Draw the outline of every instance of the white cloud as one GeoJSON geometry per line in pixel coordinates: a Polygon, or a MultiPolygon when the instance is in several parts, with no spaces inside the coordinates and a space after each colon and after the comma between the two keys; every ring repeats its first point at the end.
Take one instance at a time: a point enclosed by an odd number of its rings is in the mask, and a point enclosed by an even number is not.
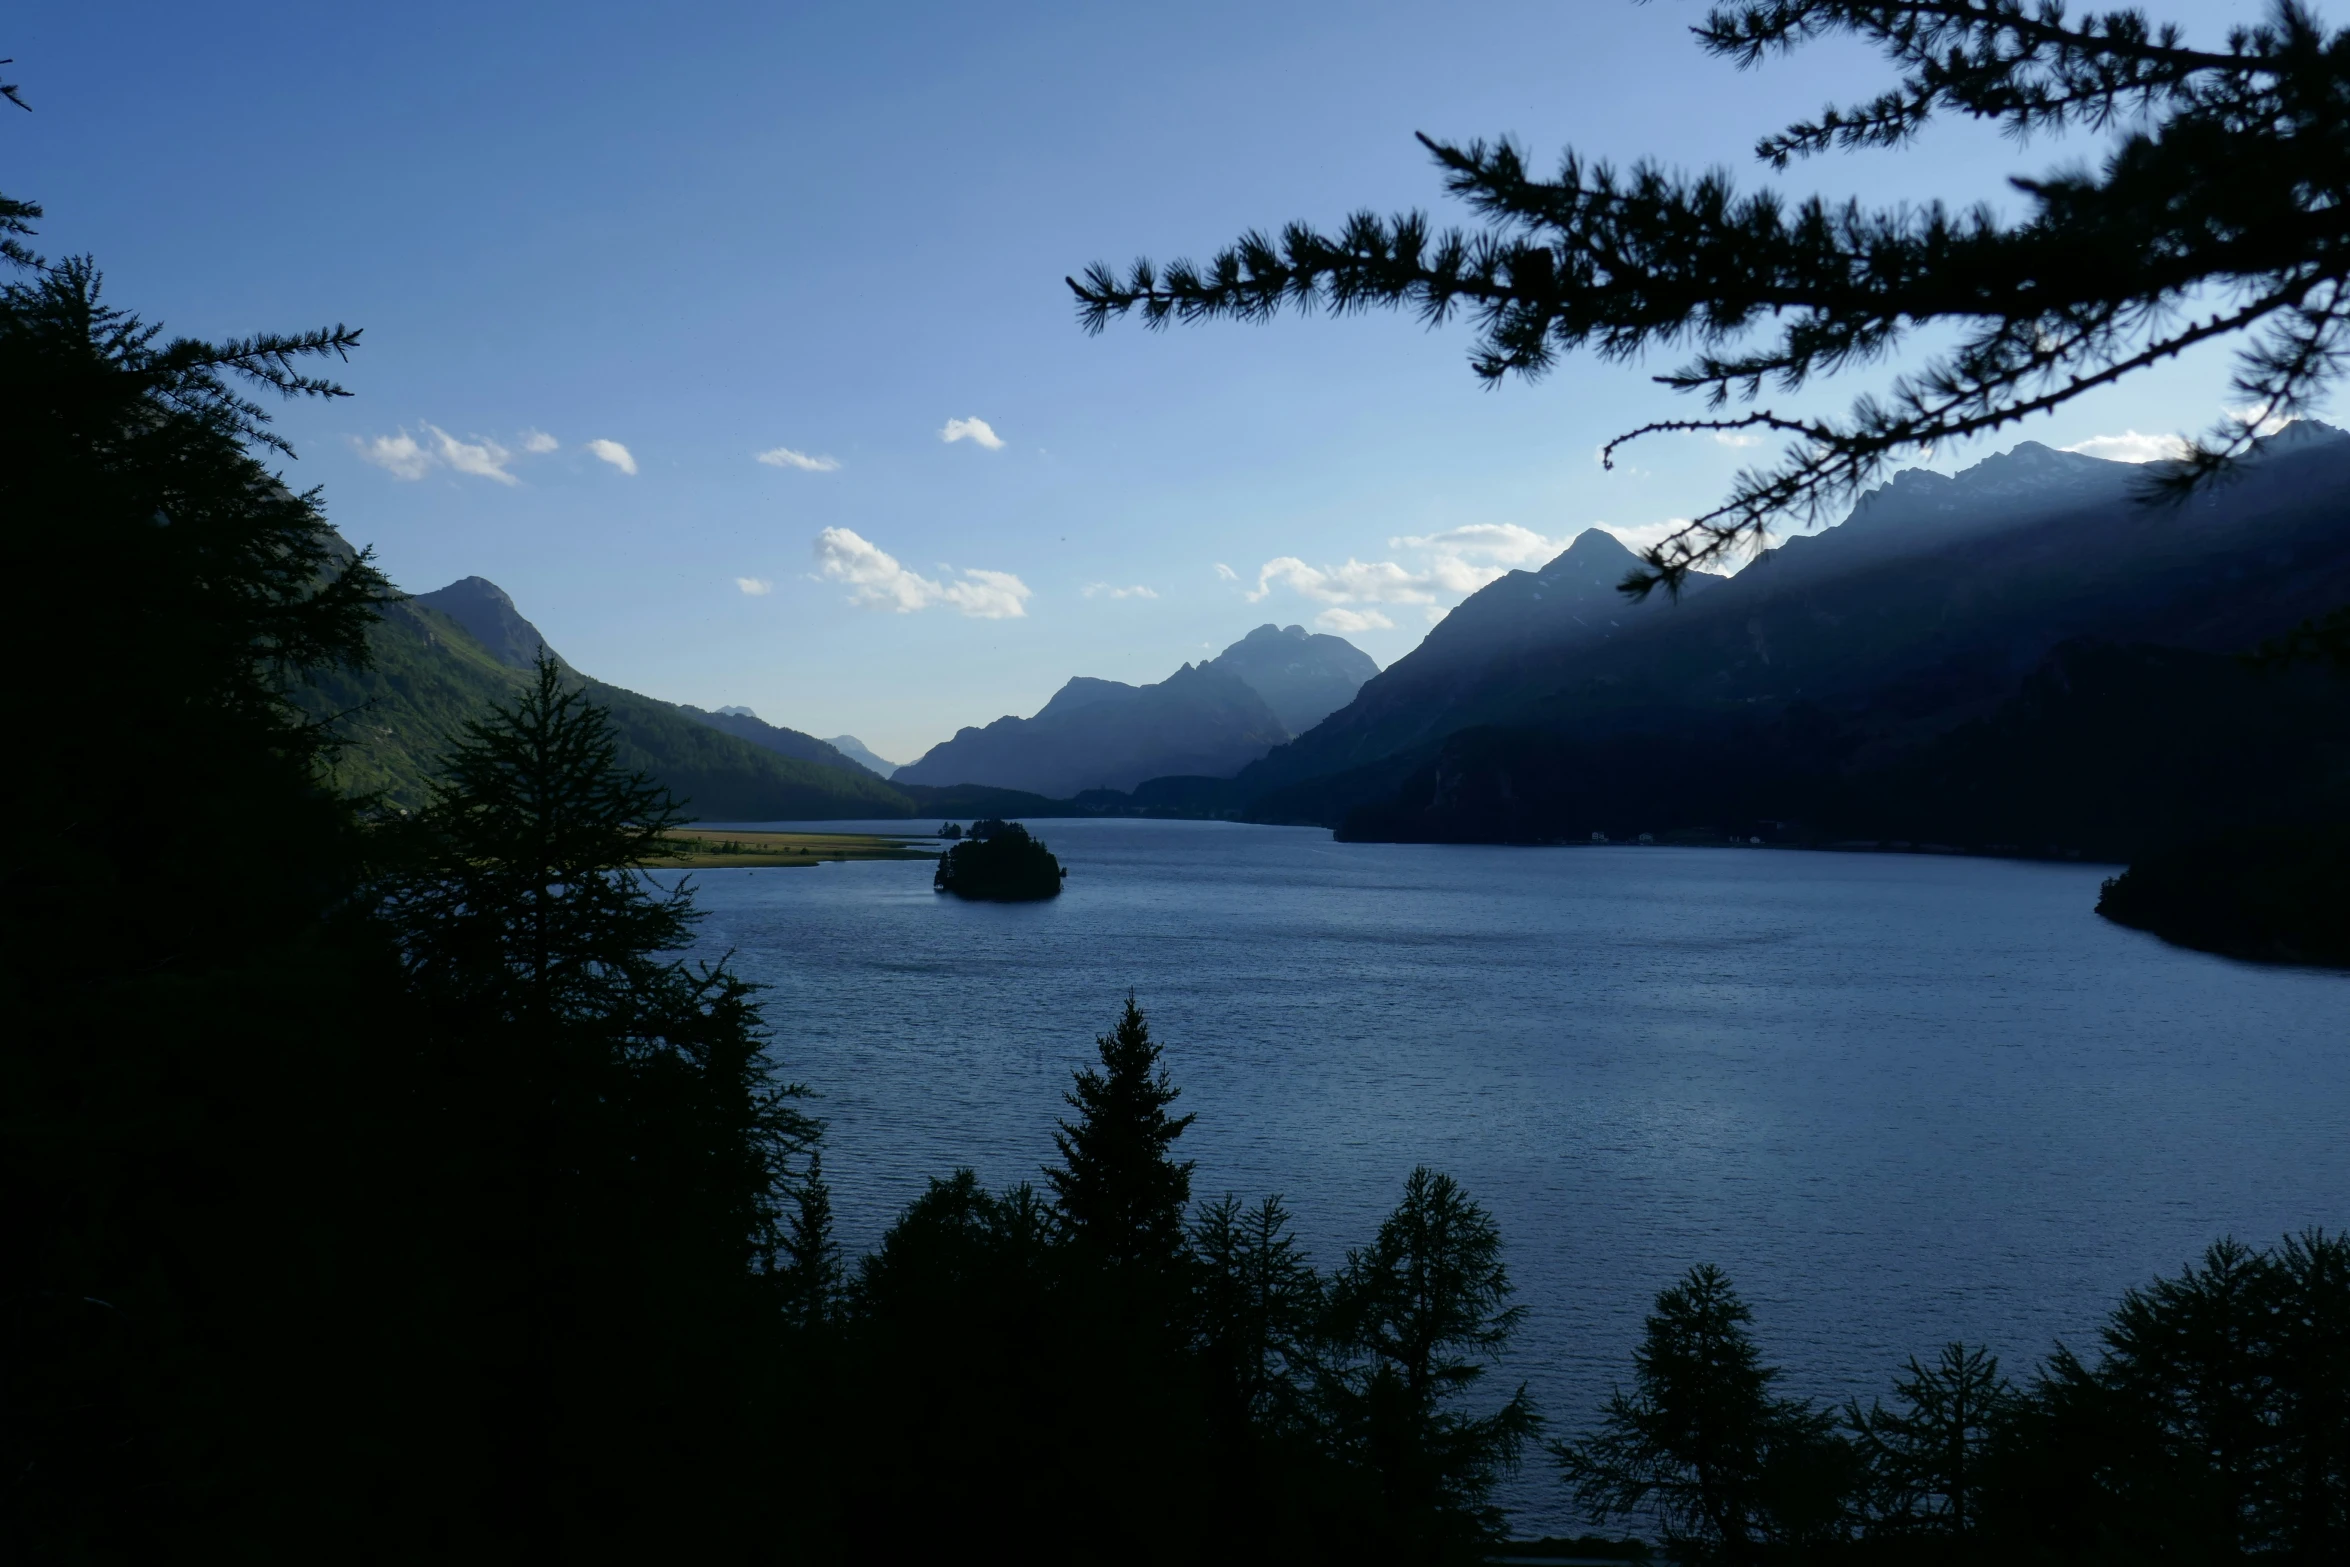
{"type": "Polygon", "coordinates": [[[439,462],[457,472],[485,478],[510,486],[520,483],[516,476],[506,470],[506,465],[513,460],[514,452],[487,437],[477,437],[473,442],[461,441],[436,426],[424,423],[423,428],[433,435],[436,444],[433,456],[439,462]]]}
{"type": "Polygon", "coordinates": [[[786,467],[807,472],[826,473],[836,471],[842,466],[838,460],[829,456],[812,455],[784,447],[779,447],[756,454],[755,461],[779,468],[786,467]]]}
{"type": "Polygon", "coordinates": [[[1723,446],[1738,449],[1750,448],[1762,445],[1762,436],[1750,431],[1718,430],[1711,432],[1711,439],[1716,443],[1723,446]]]}
{"type": "Polygon", "coordinates": [[[605,439],[594,439],[585,443],[585,448],[595,457],[628,475],[635,475],[638,471],[637,462],[626,446],[616,441],[605,439]]]}
{"type": "Polygon", "coordinates": [[[2223,409],[2230,419],[2252,426],[2255,434],[2263,437],[2275,434],[2292,421],[2288,415],[2273,411],[2273,405],[2263,403],[2223,409]]]}
{"type": "Polygon", "coordinates": [[[747,596],[766,596],[772,592],[773,585],[770,580],[753,577],[738,577],[734,579],[741,593],[747,596]]]}
{"type": "Polygon", "coordinates": [[[2184,452],[2184,443],[2175,435],[2142,434],[2132,429],[2118,435],[2101,435],[2067,446],[2063,450],[2102,459],[2139,464],[2178,458],[2184,452]]]}
{"type": "Polygon", "coordinates": [[[1214,569],[1219,579],[1224,581],[1235,582],[1240,580],[1239,574],[1232,569],[1228,564],[1218,562],[1214,564],[1214,569]]]}
{"type": "Polygon", "coordinates": [[[1374,610],[1361,611],[1334,606],[1321,612],[1315,618],[1315,624],[1323,630],[1344,635],[1377,629],[1394,630],[1394,622],[1381,612],[1374,610]]]}
{"type": "Polygon", "coordinates": [[[1097,582],[1085,586],[1082,591],[1084,597],[1090,599],[1105,596],[1114,600],[1136,598],[1155,599],[1159,596],[1156,591],[1146,586],[1118,587],[1106,582],[1097,582]]]}
{"type": "Polygon", "coordinates": [[[433,457],[403,428],[396,435],[374,437],[364,442],[353,437],[352,444],[362,460],[383,468],[402,480],[422,480],[433,465],[433,457]]]}
{"type": "MultiPolygon", "coordinates": [[[[1260,602],[1280,586],[1328,606],[1423,605],[1431,623],[1443,617],[1451,605],[1515,569],[1537,568],[1559,555],[1570,543],[1515,524],[1470,524],[1423,536],[1396,536],[1387,545],[1405,558],[1365,562],[1351,557],[1342,565],[1317,567],[1296,556],[1277,557],[1259,568],[1254,588],[1244,594],[1249,602],[1260,602]]],[[[1374,626],[1371,612],[1356,609],[1336,618],[1318,618],[1317,623],[1337,629],[1343,621],[1350,630],[1384,629],[1392,625],[1381,615],[1374,626]]],[[[1219,567],[1219,574],[1232,578],[1228,568],[1219,567]]]]}
{"type": "MultiPolygon", "coordinates": [[[[407,480],[423,480],[435,467],[512,486],[521,482],[509,468],[519,455],[542,456],[561,448],[555,436],[531,427],[514,437],[520,451],[480,434],[463,440],[428,421],[419,421],[417,435],[402,427],[394,433],[351,442],[360,458],[407,480]]],[[[614,443],[598,442],[589,445],[608,461],[618,460],[599,449],[608,446],[625,458],[625,450],[614,443]]],[[[634,471],[632,458],[626,471],[634,471]]]]}
{"type": "Polygon", "coordinates": [[[813,544],[822,578],[851,586],[851,602],[908,614],[939,604],[951,605],[970,617],[995,619],[1022,618],[1031,590],[1014,574],[978,569],[964,569],[960,581],[945,584],[923,577],[901,565],[895,558],[848,528],[825,528],[813,544]]]}
{"type": "Polygon", "coordinates": [[[967,439],[989,450],[1001,449],[1005,443],[984,419],[974,418],[950,418],[939,433],[942,442],[951,443],[967,439]]]}
{"type": "Polygon", "coordinates": [[[1478,556],[1505,567],[1520,568],[1545,564],[1565,548],[1567,541],[1551,539],[1521,526],[1512,524],[1470,524],[1430,536],[1408,536],[1389,539],[1390,549],[1427,551],[1460,556],[1478,556]]]}
{"type": "Polygon", "coordinates": [[[964,569],[961,581],[949,584],[943,594],[944,601],[956,607],[967,617],[992,619],[1021,618],[1025,616],[1024,602],[1032,592],[1015,574],[981,569],[964,569]]]}

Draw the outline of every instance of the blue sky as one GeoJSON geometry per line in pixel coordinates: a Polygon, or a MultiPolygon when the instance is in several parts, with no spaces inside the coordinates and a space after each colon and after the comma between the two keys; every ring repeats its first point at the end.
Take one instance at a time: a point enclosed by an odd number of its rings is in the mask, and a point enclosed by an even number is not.
{"type": "MultiPolygon", "coordinates": [[[[1517,136],[1547,161],[1560,147],[1766,176],[1747,154],[1755,134],[1885,80],[1873,57],[1832,46],[1744,74],[1696,52],[1690,0],[1425,5],[935,6],[688,4],[83,4],[16,11],[0,44],[35,111],[0,122],[0,189],[46,203],[43,248],[95,254],[116,302],[200,335],[347,322],[366,329],[345,402],[285,410],[297,485],[323,484],[334,521],[416,591],[474,573],[501,583],[568,658],[601,678],[674,701],[733,704],[820,736],[850,731],[900,761],[968,724],[1035,709],[1071,674],[1151,681],[1270,620],[1340,628],[1385,665],[1479,578],[1601,524],[1637,541],[1711,503],[1745,454],[1691,436],[1650,441],[1611,474],[1594,460],[1602,439],[1683,404],[1647,382],[1657,366],[1571,364],[1541,383],[1484,390],[1465,367],[1469,336],[1394,317],[1081,335],[1061,279],[1092,260],[1203,253],[1248,227],[1443,202],[1413,133],[1517,136]]],[[[1947,127],[1911,151],[1817,161],[1777,183],[1882,200],[2005,199],[2004,176],[2082,153],[1947,127]]],[[[2166,367],[2022,432],[2054,445],[2204,426],[2224,401],[2225,357],[2207,354],[2166,367]]],[[[2213,40],[2256,6],[2203,0],[2159,8],[2213,40]]]]}

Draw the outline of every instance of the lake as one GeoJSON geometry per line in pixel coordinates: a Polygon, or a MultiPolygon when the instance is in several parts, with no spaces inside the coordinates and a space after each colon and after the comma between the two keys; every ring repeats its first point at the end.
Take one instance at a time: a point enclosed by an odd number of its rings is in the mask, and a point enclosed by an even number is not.
{"type": "MultiPolygon", "coordinates": [[[[2350,976],[2251,966],[2171,948],[2092,914],[2104,868],[1949,857],[1618,847],[1550,849],[1334,844],[1326,832],[1217,823],[1086,820],[1032,824],[1071,868],[1064,896],[1043,905],[968,904],[932,893],[928,864],[883,862],[698,873],[704,944],[765,986],[785,1071],[816,1090],[844,1244],[866,1247],[927,1178],[967,1164],[993,1185],[1037,1176],[1068,1079],[1133,989],[1197,1120],[1179,1148],[1197,1162],[1194,1195],[1282,1193],[1324,1267],[1369,1237],[1415,1163],[1448,1170],[1497,1216],[1528,1321],[1492,1383],[1528,1382],[1556,1432],[1580,1432],[1621,1378],[1654,1292],[1699,1261],[1724,1266],[1754,1308],[1757,1337],[1791,1392],[1832,1399],[1883,1394],[1902,1358],[1955,1338],[1988,1344],[2021,1374],[2059,1338],[2081,1346],[2124,1288],[2176,1270],[2222,1234],[2265,1245],[2291,1229],[2350,1226],[2350,976]]],[[[1548,1464],[1533,1464],[1506,1497],[1522,1530],[1572,1526],[1548,1464]]]]}

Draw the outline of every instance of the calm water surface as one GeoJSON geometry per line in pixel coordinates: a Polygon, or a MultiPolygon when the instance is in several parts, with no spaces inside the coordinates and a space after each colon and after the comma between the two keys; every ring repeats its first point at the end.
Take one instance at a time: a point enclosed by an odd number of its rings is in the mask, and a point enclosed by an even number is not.
{"type": "MultiPolygon", "coordinates": [[[[785,1069],[817,1090],[844,1242],[866,1246],[930,1176],[967,1164],[993,1185],[1036,1176],[1069,1078],[1132,988],[1198,1121],[1180,1146],[1197,1164],[1195,1195],[1282,1193],[1324,1266],[1367,1238],[1417,1162],[1449,1170],[1498,1217],[1528,1320],[1497,1378],[1527,1381],[1557,1430],[1582,1430],[1627,1361],[1654,1291],[1702,1260],[1725,1266],[1755,1309],[1757,1335],[1799,1394],[1878,1395],[1903,1357],[1957,1337],[1989,1344],[2020,1371],[2059,1338],[2081,1343],[2122,1289],[2182,1264],[2223,1233],[2261,1244],[2302,1226],[2350,1227],[2350,977],[2252,967],[2169,948],[2092,914],[2102,868],[1924,857],[1619,848],[1549,850],[1336,844],[1321,830],[1082,820],[1036,824],[1071,869],[1066,894],[1047,905],[974,905],[934,895],[926,863],[886,862],[699,874],[704,940],[766,986],[785,1069]]],[[[1565,1526],[1557,1484],[1539,1464],[1510,1489],[1520,1527],[1565,1526]]]]}

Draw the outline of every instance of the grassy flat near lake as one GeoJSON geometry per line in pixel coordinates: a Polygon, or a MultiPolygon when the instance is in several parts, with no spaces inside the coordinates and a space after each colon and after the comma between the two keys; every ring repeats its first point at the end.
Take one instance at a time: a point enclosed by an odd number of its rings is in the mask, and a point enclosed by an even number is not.
{"type": "Polygon", "coordinates": [[[863,834],[740,831],[734,832],[697,831],[689,827],[665,835],[676,848],[675,858],[661,863],[696,868],[787,866],[809,866],[824,861],[879,860],[936,860],[939,850],[920,846],[927,840],[863,834]]]}

